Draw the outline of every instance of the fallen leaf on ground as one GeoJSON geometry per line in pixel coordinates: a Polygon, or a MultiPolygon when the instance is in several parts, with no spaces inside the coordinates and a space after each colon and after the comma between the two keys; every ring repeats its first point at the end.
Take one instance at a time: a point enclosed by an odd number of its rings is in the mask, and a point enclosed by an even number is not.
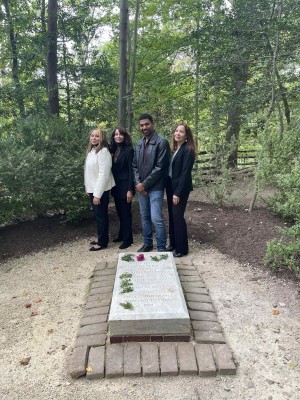
{"type": "Polygon", "coordinates": [[[275,383],[276,382],[270,379],[266,379],[266,382],[271,385],[275,383]]]}
{"type": "Polygon", "coordinates": [[[26,303],[25,306],[27,308],[29,308],[33,305],[30,303],[26,303]]]}
{"type": "Polygon", "coordinates": [[[31,357],[29,356],[25,357],[24,357],[21,359],[19,361],[21,365],[28,365],[30,361],[31,357]]]}
{"type": "Polygon", "coordinates": [[[290,362],[288,365],[289,368],[294,369],[299,365],[295,362],[290,362]]]}
{"type": "Polygon", "coordinates": [[[93,372],[93,370],[91,366],[87,366],[86,371],[87,372],[93,372]]]}
{"type": "Polygon", "coordinates": [[[61,348],[63,350],[65,350],[67,346],[66,345],[62,345],[61,348]]]}
{"type": "Polygon", "coordinates": [[[20,294],[23,296],[27,296],[28,294],[28,292],[26,291],[24,291],[20,294]]]}
{"type": "Polygon", "coordinates": [[[280,311],[275,309],[273,309],[272,312],[273,315],[277,315],[280,314],[280,311]]]}
{"type": "Polygon", "coordinates": [[[35,316],[39,315],[38,314],[38,312],[34,311],[33,310],[30,316],[32,317],[35,316]]]}

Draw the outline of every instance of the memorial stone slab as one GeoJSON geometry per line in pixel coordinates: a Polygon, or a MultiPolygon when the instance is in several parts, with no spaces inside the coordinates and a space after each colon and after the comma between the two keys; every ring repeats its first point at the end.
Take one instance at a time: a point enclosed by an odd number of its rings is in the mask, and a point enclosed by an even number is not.
{"type": "Polygon", "coordinates": [[[189,338],[190,334],[190,319],[175,264],[173,256],[171,252],[161,253],[150,252],[145,254],[135,253],[130,254],[126,253],[120,253],[118,263],[109,318],[109,329],[111,337],[117,336],[121,337],[148,336],[156,336],[160,335],[164,337],[168,336],[184,336],[189,338]]]}

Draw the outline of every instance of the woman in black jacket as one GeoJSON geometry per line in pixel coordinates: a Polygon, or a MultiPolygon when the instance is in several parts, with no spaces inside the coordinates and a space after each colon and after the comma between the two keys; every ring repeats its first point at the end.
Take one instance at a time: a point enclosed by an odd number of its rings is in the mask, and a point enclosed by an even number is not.
{"type": "Polygon", "coordinates": [[[122,249],[128,248],[133,242],[132,227],[132,212],[131,208],[134,192],[134,188],[132,164],[133,156],[134,152],[131,139],[128,133],[125,129],[119,127],[113,130],[111,138],[111,151],[113,160],[112,161],[112,171],[115,181],[116,186],[111,191],[111,193],[114,198],[116,210],[120,221],[119,232],[118,236],[112,242],[122,242],[119,248],[122,249]]]}
{"type": "Polygon", "coordinates": [[[166,188],[168,208],[169,218],[169,236],[170,244],[167,250],[170,251],[174,250],[174,257],[181,257],[188,254],[188,242],[187,227],[184,215],[189,195],[193,189],[192,180],[192,170],[195,158],[196,150],[192,132],[188,125],[181,123],[176,128],[172,136],[172,142],[171,146],[172,156],[169,168],[169,175],[166,188]]]}

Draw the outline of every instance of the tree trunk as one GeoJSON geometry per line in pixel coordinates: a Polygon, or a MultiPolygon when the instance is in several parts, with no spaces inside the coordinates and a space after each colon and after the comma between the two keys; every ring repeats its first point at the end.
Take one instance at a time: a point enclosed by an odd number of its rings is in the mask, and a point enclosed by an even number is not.
{"type": "Polygon", "coordinates": [[[128,29],[128,0],[120,0],[120,23],[119,28],[120,32],[119,39],[119,125],[126,128],[127,124],[126,111],[126,97],[127,75],[127,51],[128,29]]]}
{"type": "Polygon", "coordinates": [[[46,63],[47,57],[47,53],[46,49],[47,37],[46,17],[46,6],[45,1],[47,0],[42,0],[41,3],[41,25],[42,29],[43,45],[43,49],[45,49],[45,57],[42,58],[44,58],[43,63],[45,78],[45,85],[46,91],[48,86],[47,67],[47,61],[46,63]]]}
{"type": "Polygon", "coordinates": [[[64,32],[65,32],[65,26],[63,18],[62,21],[62,29],[63,33],[62,37],[63,51],[63,58],[64,72],[66,84],[66,89],[65,87],[66,93],[67,114],[68,122],[69,126],[70,125],[72,121],[71,108],[71,101],[70,86],[68,70],[67,61],[67,49],[66,40],[64,32]]]}
{"type": "MultiPolygon", "coordinates": [[[[237,165],[238,143],[239,134],[240,130],[241,123],[240,118],[241,112],[241,108],[238,104],[232,104],[232,105],[228,113],[227,123],[226,142],[230,150],[230,153],[228,157],[228,166],[231,168],[235,168],[237,165]]],[[[236,100],[237,102],[240,100],[236,100]]]]}
{"type": "Polygon", "coordinates": [[[228,165],[230,168],[234,168],[237,166],[238,144],[241,122],[242,109],[243,95],[242,91],[246,86],[248,74],[248,66],[245,62],[241,62],[233,66],[233,95],[229,111],[228,112],[227,124],[226,141],[229,150],[228,165]]]}
{"type": "Polygon", "coordinates": [[[49,107],[49,111],[51,115],[59,115],[59,101],[58,90],[57,67],[57,15],[58,7],[57,0],[48,0],[48,35],[49,33],[48,42],[48,93],[49,107]]]}
{"type": "Polygon", "coordinates": [[[137,32],[138,28],[138,24],[140,5],[140,0],[136,0],[136,5],[135,20],[134,24],[133,45],[133,52],[131,66],[131,74],[130,79],[128,83],[128,105],[127,103],[128,111],[128,129],[130,133],[132,132],[133,124],[133,112],[132,101],[134,88],[135,74],[136,65],[137,49],[137,39],[138,35],[137,32]]]}
{"type": "Polygon", "coordinates": [[[197,15],[197,20],[196,22],[197,26],[196,27],[197,31],[196,58],[196,68],[195,87],[194,108],[194,116],[195,130],[194,135],[196,148],[199,150],[198,148],[198,144],[199,122],[199,83],[200,55],[200,39],[199,41],[200,33],[200,14],[199,16],[200,6],[199,2],[198,0],[197,15]]]}
{"type": "Polygon", "coordinates": [[[12,20],[10,13],[9,4],[9,0],[3,0],[3,4],[5,9],[7,21],[8,22],[10,42],[12,55],[12,73],[13,79],[15,86],[15,96],[17,100],[19,111],[22,116],[24,115],[25,111],[23,95],[20,83],[19,74],[19,63],[17,49],[14,28],[12,20]]]}

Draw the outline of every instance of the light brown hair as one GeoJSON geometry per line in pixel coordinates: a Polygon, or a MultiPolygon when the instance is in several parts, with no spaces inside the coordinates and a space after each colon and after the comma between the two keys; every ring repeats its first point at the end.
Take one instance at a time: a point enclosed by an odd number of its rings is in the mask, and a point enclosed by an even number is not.
{"type": "Polygon", "coordinates": [[[186,144],[189,149],[196,155],[196,147],[194,139],[191,128],[186,124],[184,123],[178,123],[176,126],[172,135],[171,151],[174,152],[177,150],[177,143],[174,138],[174,133],[177,127],[180,126],[184,126],[187,138],[186,139],[186,144]]]}

